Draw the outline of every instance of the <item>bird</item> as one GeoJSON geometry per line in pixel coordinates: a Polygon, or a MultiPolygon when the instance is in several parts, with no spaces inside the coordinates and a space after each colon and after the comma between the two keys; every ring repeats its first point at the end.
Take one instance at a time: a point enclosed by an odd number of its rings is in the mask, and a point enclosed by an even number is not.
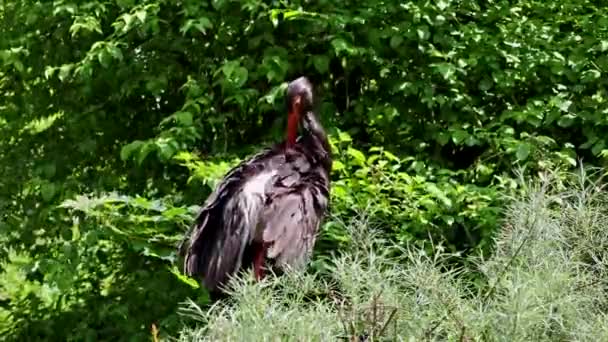
{"type": "Polygon", "coordinates": [[[183,259],[183,272],[188,276],[196,279],[212,293],[224,292],[231,277],[242,270],[251,268],[257,281],[262,280],[270,268],[280,273],[290,269],[303,269],[310,260],[320,226],[328,212],[330,196],[330,175],[332,163],[331,149],[325,130],[314,111],[313,87],[308,77],[302,76],[288,83],[285,97],[288,111],[285,139],[244,160],[230,170],[203,203],[179,248],[179,252],[183,259]]]}

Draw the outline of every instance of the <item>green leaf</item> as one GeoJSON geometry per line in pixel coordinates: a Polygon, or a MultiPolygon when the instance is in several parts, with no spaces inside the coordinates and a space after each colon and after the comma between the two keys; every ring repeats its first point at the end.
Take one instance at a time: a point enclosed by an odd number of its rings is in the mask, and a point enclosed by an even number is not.
{"type": "Polygon", "coordinates": [[[191,126],[193,123],[193,118],[192,113],[188,112],[183,112],[183,111],[175,114],[175,118],[178,123],[184,126],[191,126]]]}
{"type": "Polygon", "coordinates": [[[42,197],[45,202],[50,202],[53,198],[55,195],[56,191],[56,187],[54,183],[47,182],[43,184],[42,183],[40,190],[40,191],[42,197]]]}
{"type": "Polygon", "coordinates": [[[594,155],[599,156],[604,148],[605,147],[605,143],[604,140],[599,140],[598,142],[594,144],[591,150],[591,151],[594,155]]]}
{"type": "Polygon", "coordinates": [[[248,76],[248,70],[240,65],[238,61],[229,61],[222,66],[221,70],[225,77],[233,84],[237,87],[241,87],[247,82],[248,76]]]}
{"type": "Polygon", "coordinates": [[[283,56],[279,55],[268,55],[264,57],[262,63],[263,67],[266,71],[266,76],[269,82],[282,82],[284,79],[289,67],[287,60],[283,56]]]}
{"type": "Polygon", "coordinates": [[[213,25],[211,21],[206,17],[201,17],[197,19],[188,19],[180,29],[180,32],[184,35],[188,32],[193,28],[194,28],[200,32],[200,33],[205,34],[207,33],[207,29],[209,29],[213,28],[213,25]]]}
{"type": "Polygon", "coordinates": [[[167,84],[167,80],[166,75],[162,74],[157,77],[151,77],[146,83],[146,89],[152,93],[156,95],[160,94],[163,89],[167,84]]]}
{"type": "Polygon", "coordinates": [[[225,78],[230,78],[236,68],[239,67],[239,62],[237,61],[228,61],[222,66],[220,70],[221,70],[225,78]]]}
{"type": "Polygon", "coordinates": [[[134,13],[135,16],[142,24],[145,23],[146,15],[147,17],[147,12],[144,10],[139,10],[134,13]]]}
{"type": "Polygon", "coordinates": [[[345,165],[340,161],[338,160],[334,160],[332,163],[332,171],[340,171],[345,169],[345,165]]]}
{"type": "Polygon", "coordinates": [[[170,219],[175,217],[178,216],[184,215],[188,212],[186,208],[178,207],[174,207],[172,208],[162,212],[162,216],[163,216],[170,219]]]}
{"type": "Polygon", "coordinates": [[[445,206],[450,207],[452,206],[452,201],[446,196],[445,192],[441,190],[433,183],[427,183],[426,186],[426,190],[432,195],[436,198],[440,200],[445,206]]]}
{"type": "Polygon", "coordinates": [[[102,34],[101,26],[99,22],[95,17],[89,16],[78,16],[74,21],[74,22],[69,29],[71,33],[72,38],[76,36],[76,35],[80,30],[84,30],[90,32],[96,32],[102,34]]]}
{"type": "Polygon", "coordinates": [[[473,146],[480,145],[480,140],[478,139],[473,135],[468,135],[468,136],[465,141],[465,144],[468,146],[473,146]]]}
{"type": "Polygon", "coordinates": [[[98,58],[99,63],[105,68],[107,68],[109,67],[111,63],[111,58],[112,60],[110,53],[106,50],[108,49],[100,49],[97,56],[98,58]]]}
{"type": "Polygon", "coordinates": [[[435,67],[445,80],[447,80],[451,79],[454,74],[456,70],[456,67],[450,63],[439,63],[434,65],[435,67]]]}
{"type": "Polygon", "coordinates": [[[341,131],[338,133],[338,137],[340,142],[344,142],[349,143],[347,142],[352,142],[352,138],[351,137],[348,133],[341,131]]]}
{"type": "Polygon", "coordinates": [[[442,146],[446,145],[449,141],[450,139],[450,135],[448,132],[442,131],[441,132],[440,131],[436,137],[437,144],[438,143],[442,146]]]}
{"type": "Polygon", "coordinates": [[[418,27],[416,31],[419,39],[424,41],[429,39],[430,38],[430,34],[429,27],[426,25],[422,25],[418,27]]]}
{"type": "Polygon", "coordinates": [[[122,52],[120,48],[114,45],[108,45],[106,48],[107,51],[113,58],[118,60],[121,61],[123,60],[123,56],[122,52]]]}
{"type": "Polygon", "coordinates": [[[79,228],[79,224],[77,222],[71,225],[72,240],[71,238],[72,242],[80,240],[81,236],[81,233],[79,228]]]}
{"type": "Polygon", "coordinates": [[[159,138],[155,143],[158,153],[159,157],[162,161],[167,161],[177,152],[178,146],[173,139],[169,138],[170,139],[164,138],[159,138]]]}
{"type": "Polygon", "coordinates": [[[329,69],[329,59],[327,56],[323,55],[316,55],[312,57],[313,65],[314,65],[316,70],[321,74],[325,74],[329,69]]]}
{"type": "Polygon", "coordinates": [[[286,20],[291,19],[289,18],[294,19],[300,16],[302,16],[303,12],[298,10],[290,10],[283,12],[283,18],[286,20]]]}
{"type": "Polygon", "coordinates": [[[588,83],[593,82],[601,77],[601,72],[597,70],[593,69],[592,70],[588,70],[582,73],[581,81],[584,83],[588,83]]]}
{"type": "Polygon", "coordinates": [[[53,67],[49,66],[46,66],[44,73],[44,75],[46,79],[50,79],[58,68],[53,67]]]}
{"type": "Polygon", "coordinates": [[[469,133],[468,132],[464,130],[459,129],[452,132],[452,141],[457,145],[459,145],[466,140],[469,135],[469,133]]]}
{"type": "Polygon", "coordinates": [[[556,58],[562,62],[565,62],[565,57],[560,53],[556,51],[553,51],[552,53],[556,58]]]}
{"type": "Polygon", "coordinates": [[[566,101],[562,101],[559,105],[560,110],[564,112],[568,112],[569,109],[572,104],[572,101],[568,100],[564,100],[566,101]]]}
{"type": "Polygon", "coordinates": [[[169,269],[172,274],[176,276],[176,278],[185,284],[189,285],[190,286],[194,289],[199,289],[200,287],[199,283],[195,280],[191,278],[186,276],[181,272],[178,270],[177,266],[174,265],[169,269]]]}
{"type": "Polygon", "coordinates": [[[564,127],[565,128],[569,127],[574,123],[575,117],[573,114],[564,114],[566,115],[562,115],[557,122],[560,127],[564,127]]]}
{"type": "Polygon", "coordinates": [[[365,161],[366,159],[363,153],[360,151],[351,147],[350,146],[347,150],[347,153],[352,157],[353,157],[356,162],[360,165],[365,165],[365,161]]]}
{"type": "Polygon", "coordinates": [[[530,153],[531,148],[530,144],[526,143],[520,143],[517,148],[516,153],[516,158],[521,161],[523,161],[527,159],[530,153]]]}
{"type": "Polygon", "coordinates": [[[31,134],[34,135],[41,133],[47,130],[51,127],[56,123],[58,119],[62,118],[64,116],[63,112],[58,112],[49,116],[38,118],[33,120],[29,122],[24,126],[22,130],[31,134]]]}
{"type": "Polygon", "coordinates": [[[442,11],[449,7],[449,1],[445,0],[438,0],[436,3],[437,7],[442,11]]]}
{"type": "Polygon", "coordinates": [[[283,12],[279,9],[271,9],[269,13],[270,15],[270,19],[274,27],[277,27],[279,23],[279,15],[283,12]]]}
{"type": "Polygon", "coordinates": [[[454,216],[444,215],[441,217],[443,221],[447,224],[449,225],[447,226],[452,226],[454,222],[454,216]]]}
{"type": "Polygon", "coordinates": [[[148,155],[151,152],[155,150],[157,145],[155,143],[147,142],[145,143],[144,143],[142,148],[139,151],[137,159],[137,165],[141,165],[148,155]]]}
{"type": "Polygon", "coordinates": [[[333,47],[336,54],[336,55],[340,55],[343,52],[347,54],[348,55],[353,54],[354,50],[350,44],[345,40],[341,38],[337,38],[331,41],[331,43],[333,47]]]}
{"type": "Polygon", "coordinates": [[[213,25],[210,20],[206,17],[201,17],[195,22],[194,27],[200,32],[204,34],[206,34],[206,30],[209,29],[213,28],[213,25]]]}
{"type": "Polygon", "coordinates": [[[478,88],[482,91],[487,91],[491,89],[493,85],[493,81],[489,78],[483,78],[480,82],[478,86],[478,88]]]}
{"type": "Polygon", "coordinates": [[[383,153],[385,157],[392,161],[397,162],[401,161],[399,159],[399,158],[392,153],[388,151],[384,151],[383,153]]]}
{"type": "Polygon", "coordinates": [[[120,154],[121,161],[125,161],[137,151],[139,150],[144,143],[145,142],[137,140],[122,147],[120,154]]]}
{"type": "Polygon", "coordinates": [[[55,160],[50,162],[46,163],[43,165],[38,169],[41,175],[46,178],[51,178],[55,176],[56,174],[56,164],[55,160]]]}
{"type": "Polygon", "coordinates": [[[238,86],[236,87],[241,87],[247,82],[248,76],[248,70],[243,67],[239,67],[234,70],[232,81],[238,86]]]}
{"type": "Polygon", "coordinates": [[[59,69],[58,78],[63,82],[69,75],[74,65],[72,64],[63,64],[59,69]]]}
{"type": "Polygon", "coordinates": [[[24,66],[22,62],[20,60],[16,59],[14,59],[12,64],[18,72],[23,72],[24,70],[24,66]]]}
{"type": "Polygon", "coordinates": [[[395,49],[400,46],[403,41],[403,37],[399,36],[400,35],[396,35],[392,37],[391,36],[390,44],[391,48],[395,49]]]}
{"type": "Polygon", "coordinates": [[[125,33],[130,29],[133,22],[135,18],[135,16],[130,14],[124,13],[121,17],[125,24],[122,30],[125,33]]]}

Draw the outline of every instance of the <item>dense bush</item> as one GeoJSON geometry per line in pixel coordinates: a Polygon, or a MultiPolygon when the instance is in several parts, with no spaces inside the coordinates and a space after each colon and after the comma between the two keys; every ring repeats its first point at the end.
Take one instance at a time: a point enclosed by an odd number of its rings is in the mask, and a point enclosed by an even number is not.
{"type": "Polygon", "coordinates": [[[142,339],[154,323],[163,334],[177,331],[182,323],[175,313],[178,302],[189,296],[204,304],[206,294],[176,271],[174,247],[192,218],[192,213],[228,167],[261,145],[282,138],[285,82],[305,73],[318,86],[318,112],[330,133],[337,157],[333,170],[332,213],[321,234],[313,269],[324,269],[331,253],[354,243],[342,223],[365,212],[371,226],[379,227],[384,237],[403,246],[413,243],[433,253],[432,243],[442,242],[451,252],[474,254],[490,251],[503,203],[500,195],[517,187],[511,172],[514,165],[526,166],[526,172],[576,166],[578,157],[590,164],[602,165],[608,155],[606,73],[608,66],[608,15],[606,8],[584,0],[554,2],[522,1],[299,2],[216,1],[5,1],[0,9],[0,272],[0,336],[17,339],[29,335],[58,339],[142,339]]]}
{"type": "Polygon", "coordinates": [[[496,252],[492,257],[471,259],[471,267],[445,271],[443,259],[453,257],[439,247],[432,257],[415,249],[403,249],[379,239],[363,220],[348,222],[354,240],[353,249],[341,254],[330,262],[331,275],[295,273],[279,278],[269,278],[260,283],[255,283],[252,276],[233,282],[231,301],[223,302],[207,311],[192,303],[184,307],[184,313],[203,322],[200,328],[188,328],[181,332],[181,341],[215,340],[241,340],[264,341],[280,337],[288,340],[297,336],[308,336],[311,341],[326,341],[347,338],[351,341],[364,337],[374,340],[390,340],[463,341],[535,341],[580,340],[599,341],[608,339],[608,323],[606,315],[608,282],[608,247],[606,195],[603,190],[582,177],[582,182],[563,188],[563,183],[552,177],[528,184],[523,194],[508,205],[505,223],[496,239],[496,252]],[[473,287],[468,279],[471,273],[483,280],[473,287]],[[391,257],[387,251],[393,247],[401,250],[398,258],[391,257]]]}

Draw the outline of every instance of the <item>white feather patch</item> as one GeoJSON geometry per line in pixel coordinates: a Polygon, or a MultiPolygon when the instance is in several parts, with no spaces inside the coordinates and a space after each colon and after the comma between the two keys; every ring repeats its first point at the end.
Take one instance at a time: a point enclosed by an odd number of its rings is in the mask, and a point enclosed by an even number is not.
{"type": "MultiPolygon", "coordinates": [[[[246,246],[254,239],[262,237],[262,231],[259,231],[258,222],[261,215],[265,201],[266,190],[269,183],[278,172],[277,170],[271,170],[261,173],[253,177],[243,184],[240,192],[236,194],[227,202],[224,211],[224,216],[235,215],[241,215],[241,220],[237,220],[242,226],[232,228],[242,232],[239,254],[235,268],[236,269],[240,268],[243,255],[246,246]]],[[[221,262],[219,257],[217,263],[221,262]]]]}
{"type": "MultiPolygon", "coordinates": [[[[277,174],[278,170],[272,170],[265,172],[261,173],[251,179],[245,183],[242,189],[243,194],[247,203],[251,205],[255,204],[256,201],[258,201],[260,196],[264,196],[268,182],[277,174]]],[[[253,209],[252,207],[247,209],[253,209]]]]}
{"type": "Polygon", "coordinates": [[[242,248],[241,253],[241,258],[245,245],[254,239],[258,240],[262,238],[263,231],[260,229],[263,227],[258,227],[259,219],[262,212],[265,200],[266,192],[269,183],[278,172],[277,170],[268,170],[270,171],[263,172],[253,177],[244,184],[242,188],[241,193],[237,196],[238,200],[237,204],[240,212],[244,215],[244,220],[245,230],[250,234],[243,234],[241,244],[242,248]]]}

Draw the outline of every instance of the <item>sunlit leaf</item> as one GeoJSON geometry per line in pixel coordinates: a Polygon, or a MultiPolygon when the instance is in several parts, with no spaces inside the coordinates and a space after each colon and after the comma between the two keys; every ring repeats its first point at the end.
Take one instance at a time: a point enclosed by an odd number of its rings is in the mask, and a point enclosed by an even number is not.
{"type": "Polygon", "coordinates": [[[133,154],[141,148],[144,143],[143,141],[136,140],[122,147],[120,154],[120,156],[121,160],[125,161],[130,158],[133,154]]]}
{"type": "Polygon", "coordinates": [[[351,147],[350,147],[347,149],[347,153],[352,157],[353,157],[356,162],[361,165],[365,165],[366,158],[365,158],[364,154],[360,151],[351,147]]]}
{"type": "Polygon", "coordinates": [[[517,159],[521,161],[523,161],[527,159],[530,153],[531,147],[529,144],[524,142],[525,143],[520,143],[517,148],[516,155],[517,159]]]}

